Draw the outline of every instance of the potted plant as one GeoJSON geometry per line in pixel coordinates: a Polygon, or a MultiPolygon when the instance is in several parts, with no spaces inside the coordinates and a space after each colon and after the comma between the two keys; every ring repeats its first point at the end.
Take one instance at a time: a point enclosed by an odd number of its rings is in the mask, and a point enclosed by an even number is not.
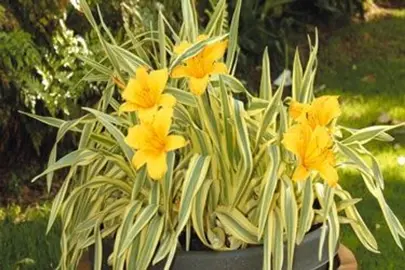
{"type": "Polygon", "coordinates": [[[292,72],[292,96],[283,98],[283,84],[273,90],[270,77],[270,63],[267,49],[264,53],[259,95],[253,95],[234,75],[238,52],[237,39],[241,0],[237,2],[228,33],[224,29],[226,0],[219,0],[205,29],[198,27],[193,1],[182,0],[183,25],[179,32],[174,31],[160,11],[156,29],[136,35],[128,31],[130,41],[118,46],[101,19],[98,24],[85,1],[81,1],[81,8],[98,35],[107,57],[100,61],[82,57],[93,69],[83,80],[102,82],[106,84],[96,108],[82,108],[86,113],[83,117],[69,121],[32,115],[36,119],[58,128],[57,139],[50,155],[48,168],[33,180],[46,176],[48,185],[52,184],[53,172],[66,167],[66,177],[53,203],[48,230],[58,216],[63,220],[60,269],[75,269],[84,251],[93,245],[95,269],[101,269],[104,256],[113,269],[292,269],[333,269],[341,223],[350,225],[363,245],[372,252],[378,252],[377,243],[356,209],[358,198],[354,198],[339,183],[337,170],[345,165],[356,168],[371,194],[377,199],[395,241],[401,247],[400,238],[405,236],[403,227],[386,203],[383,195],[384,181],[376,159],[365,147],[372,140],[390,141],[392,137],[385,132],[398,126],[375,126],[357,130],[339,125],[340,105],[336,96],[314,97],[313,86],[316,72],[318,43],[315,37],[305,69],[296,51],[292,72]],[[57,144],[68,130],[81,136],[76,150],[57,160],[57,144]],[[104,248],[111,244],[111,252],[104,248]]]}

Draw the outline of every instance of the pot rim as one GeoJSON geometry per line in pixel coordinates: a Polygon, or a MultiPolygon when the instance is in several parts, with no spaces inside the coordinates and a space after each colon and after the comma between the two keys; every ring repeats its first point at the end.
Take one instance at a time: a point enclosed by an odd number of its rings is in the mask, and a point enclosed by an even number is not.
{"type": "MultiPolygon", "coordinates": [[[[233,250],[226,250],[222,251],[216,250],[203,250],[199,251],[195,250],[187,251],[180,249],[176,251],[176,257],[186,257],[184,256],[190,257],[210,256],[214,257],[221,256],[233,256],[237,253],[243,252],[245,254],[255,253],[259,250],[263,249],[263,244],[258,245],[250,246],[246,248],[233,250]]],[[[303,240],[299,246],[296,246],[298,249],[300,245],[304,245],[307,242],[312,242],[322,234],[322,230],[325,226],[326,232],[328,231],[328,225],[324,224],[318,228],[306,234],[303,240]]]]}

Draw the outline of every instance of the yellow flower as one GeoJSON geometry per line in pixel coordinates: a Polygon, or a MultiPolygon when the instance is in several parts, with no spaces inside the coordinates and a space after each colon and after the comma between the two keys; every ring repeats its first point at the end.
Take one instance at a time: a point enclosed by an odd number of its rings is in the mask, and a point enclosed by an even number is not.
{"type": "MultiPolygon", "coordinates": [[[[200,52],[196,55],[186,60],[184,65],[180,65],[174,68],[171,74],[172,78],[180,78],[185,77],[189,78],[189,87],[192,93],[196,95],[200,95],[204,93],[208,84],[210,75],[215,74],[222,74],[227,73],[227,68],[225,64],[221,62],[217,62],[224,54],[227,47],[227,41],[223,41],[214,44],[208,45],[200,52]]],[[[180,54],[193,45],[184,41],[174,48],[175,54],[180,54]]],[[[209,38],[206,36],[202,35],[197,38],[197,42],[209,38]]]]}
{"type": "Polygon", "coordinates": [[[314,129],[318,126],[323,126],[325,127],[330,124],[332,120],[338,117],[341,113],[340,106],[338,100],[338,96],[324,96],[315,99],[310,105],[306,104],[302,104],[298,102],[294,101],[290,104],[289,112],[291,117],[295,120],[300,123],[307,123],[314,129]]]}
{"type": "Polygon", "coordinates": [[[168,73],[167,69],[155,70],[148,73],[146,68],[141,67],[136,70],[136,77],[130,79],[122,94],[123,99],[127,102],[123,103],[118,111],[125,112],[137,111],[140,118],[151,117],[155,114],[159,107],[165,107],[170,108],[174,106],[177,100],[170,94],[161,94],[165,88],[168,78],[168,73]]]}
{"type": "Polygon", "coordinates": [[[139,125],[129,128],[127,137],[125,139],[126,143],[133,148],[137,150],[132,160],[133,164],[137,170],[145,164],[147,164],[147,170],[150,177],[156,180],[161,179],[167,171],[167,165],[166,160],[167,152],[169,152],[185,146],[186,142],[182,136],[174,135],[169,135],[169,132],[172,121],[173,109],[169,108],[159,109],[151,121],[142,121],[139,125]]]}
{"type": "Polygon", "coordinates": [[[305,180],[309,175],[311,171],[317,171],[323,179],[327,181],[330,186],[335,186],[338,180],[338,175],[336,169],[334,168],[335,164],[334,154],[331,149],[332,145],[332,140],[330,135],[325,127],[318,126],[313,130],[309,124],[298,124],[291,127],[284,135],[283,144],[286,148],[297,156],[298,160],[298,165],[293,175],[293,180],[298,181],[305,180]]]}

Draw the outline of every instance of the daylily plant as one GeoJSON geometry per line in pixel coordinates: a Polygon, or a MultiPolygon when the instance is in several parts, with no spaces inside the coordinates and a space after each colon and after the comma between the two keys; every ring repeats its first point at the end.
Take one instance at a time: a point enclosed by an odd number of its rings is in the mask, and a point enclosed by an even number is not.
{"type": "Polygon", "coordinates": [[[106,85],[96,108],[83,108],[87,114],[78,119],[68,121],[32,116],[59,129],[56,143],[51,152],[47,169],[33,180],[46,175],[49,190],[54,170],[67,168],[66,178],[54,200],[48,230],[59,216],[62,222],[60,269],[75,269],[82,254],[89,246],[95,245],[95,268],[100,270],[103,255],[115,270],[128,269],[146,270],[151,264],[164,263],[168,270],[178,249],[190,250],[195,240],[211,250],[224,251],[240,249],[255,245],[264,245],[263,269],[293,269],[295,249],[316,224],[322,226],[321,242],[326,243],[330,269],[333,265],[336,248],[339,242],[341,223],[351,227],[363,245],[372,252],[378,252],[377,242],[361,217],[356,204],[361,200],[352,196],[338,181],[338,168],[349,167],[356,169],[367,190],[376,198],[396,243],[400,246],[405,230],[383,197],[384,179],[377,160],[367,149],[367,143],[373,140],[388,141],[394,139],[386,132],[399,126],[378,126],[353,129],[340,125],[338,119],[342,112],[337,96],[314,97],[314,80],[316,71],[318,43],[311,44],[308,62],[303,66],[297,50],[292,67],[292,96],[284,99],[282,82],[276,90],[271,82],[269,54],[264,51],[260,88],[251,91],[233,74],[237,64],[238,38],[237,22],[241,11],[241,0],[237,1],[232,20],[227,19],[226,0],[218,0],[206,28],[199,26],[193,0],[182,0],[183,26],[176,32],[160,11],[156,29],[137,35],[127,30],[133,46],[106,41],[86,2],[81,0],[81,8],[101,39],[108,61],[87,61],[95,74],[85,77],[106,85]],[[57,160],[57,144],[68,130],[80,134],[78,149],[57,160]],[[103,254],[103,239],[114,241],[114,251],[110,254],[103,254]],[[232,21],[232,26],[223,28],[227,21],[232,21]]]}

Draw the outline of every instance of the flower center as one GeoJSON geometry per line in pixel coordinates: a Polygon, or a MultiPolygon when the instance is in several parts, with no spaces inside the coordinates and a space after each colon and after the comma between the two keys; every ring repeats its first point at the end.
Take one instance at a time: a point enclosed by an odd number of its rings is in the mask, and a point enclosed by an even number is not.
{"type": "Polygon", "coordinates": [[[153,152],[160,153],[164,151],[166,144],[165,139],[158,135],[153,129],[154,128],[150,128],[147,140],[145,141],[146,145],[146,149],[147,148],[153,151],[153,152]]]}
{"type": "Polygon", "coordinates": [[[198,55],[188,60],[190,61],[188,64],[190,68],[191,68],[193,73],[193,77],[201,79],[201,78],[205,77],[207,73],[205,69],[204,62],[202,55],[198,55]]]}
{"type": "Polygon", "coordinates": [[[144,108],[150,108],[156,105],[156,101],[154,96],[152,92],[147,86],[143,86],[141,90],[138,94],[140,99],[142,100],[142,104],[138,104],[144,108]]]}

